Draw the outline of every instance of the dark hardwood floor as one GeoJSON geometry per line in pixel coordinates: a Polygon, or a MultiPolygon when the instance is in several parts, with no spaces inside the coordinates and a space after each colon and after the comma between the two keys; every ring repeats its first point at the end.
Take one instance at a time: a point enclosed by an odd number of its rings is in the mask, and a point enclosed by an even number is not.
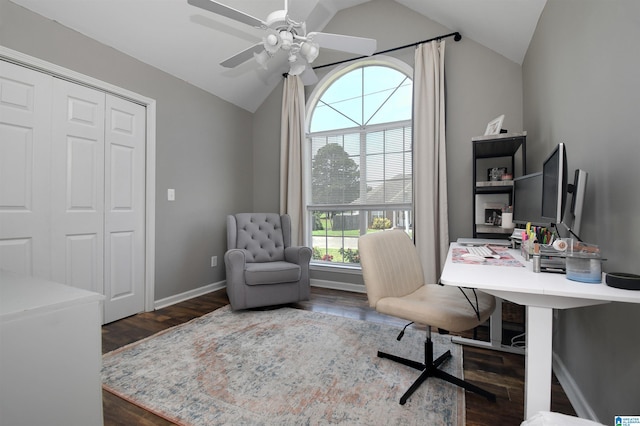
{"type": "MultiPolygon", "coordinates": [[[[520,355],[464,346],[464,377],[497,395],[497,403],[491,403],[482,397],[466,391],[466,425],[471,426],[519,425],[523,421],[524,405],[524,357],[520,355]]],[[[152,312],[143,313],[102,326],[103,354],[166,329],[213,311],[229,303],[224,289],[152,312]]],[[[291,305],[297,308],[364,320],[404,326],[406,321],[376,313],[366,302],[367,295],[313,287],[311,300],[291,305]]],[[[168,425],[173,424],[161,418],[103,390],[104,425],[168,425]]],[[[562,413],[576,415],[561,387],[554,375],[552,389],[552,410],[562,413]]],[[[486,338],[486,327],[478,327],[478,338],[486,338]]],[[[505,328],[510,327],[507,320],[505,328]]],[[[472,335],[464,334],[466,338],[472,335]]]]}

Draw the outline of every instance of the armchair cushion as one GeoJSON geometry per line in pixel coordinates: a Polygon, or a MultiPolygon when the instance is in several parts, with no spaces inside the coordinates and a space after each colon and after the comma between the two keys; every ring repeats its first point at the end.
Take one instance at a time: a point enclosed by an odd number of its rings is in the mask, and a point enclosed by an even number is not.
{"type": "Polygon", "coordinates": [[[301,272],[300,266],[292,263],[281,261],[274,261],[276,262],[254,263],[247,263],[245,269],[245,283],[249,285],[274,284],[279,283],[295,282],[300,280],[301,272]]]}

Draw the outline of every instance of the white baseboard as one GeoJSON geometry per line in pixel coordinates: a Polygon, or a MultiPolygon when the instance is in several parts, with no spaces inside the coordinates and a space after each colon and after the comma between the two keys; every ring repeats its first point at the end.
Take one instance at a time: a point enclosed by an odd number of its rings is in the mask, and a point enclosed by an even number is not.
{"type": "Polygon", "coordinates": [[[346,283],[326,280],[310,279],[310,285],[314,287],[326,288],[351,292],[358,293],[367,293],[364,285],[350,283],[346,283]]]}
{"type": "MultiPolygon", "coordinates": [[[[226,280],[225,280],[200,287],[186,292],[155,301],[154,306],[155,310],[170,306],[184,301],[226,288],[226,280]]],[[[324,280],[318,280],[310,279],[310,285],[316,287],[340,290],[358,293],[365,293],[365,287],[362,285],[324,280]]]]}
{"type": "Polygon", "coordinates": [[[558,355],[554,351],[552,359],[552,366],[553,370],[578,417],[588,419],[596,422],[601,423],[580,390],[567,368],[558,355]]]}
{"type": "Polygon", "coordinates": [[[166,307],[197,297],[225,288],[226,288],[226,280],[225,280],[207,285],[182,293],[162,299],[154,301],[154,309],[160,309],[166,307]]]}

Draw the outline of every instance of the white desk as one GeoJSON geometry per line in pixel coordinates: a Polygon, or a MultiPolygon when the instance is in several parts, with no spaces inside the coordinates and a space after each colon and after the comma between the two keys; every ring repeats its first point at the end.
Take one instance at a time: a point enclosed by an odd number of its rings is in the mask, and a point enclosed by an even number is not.
{"type": "Polygon", "coordinates": [[[551,399],[552,345],[553,309],[566,309],[615,302],[640,303],[640,292],[609,287],[603,282],[599,284],[581,283],[567,280],[565,275],[552,273],[533,273],[531,262],[524,261],[518,250],[509,250],[510,254],[526,267],[495,266],[487,264],[472,265],[463,263],[453,263],[452,258],[453,248],[463,247],[454,242],[450,248],[441,278],[441,284],[475,288],[509,301],[526,306],[526,341],[525,382],[525,419],[529,418],[539,411],[549,411],[551,399]]]}

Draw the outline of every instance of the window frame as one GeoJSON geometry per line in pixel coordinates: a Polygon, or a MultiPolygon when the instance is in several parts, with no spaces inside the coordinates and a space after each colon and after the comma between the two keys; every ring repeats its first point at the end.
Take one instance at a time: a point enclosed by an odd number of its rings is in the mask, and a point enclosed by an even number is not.
{"type": "MultiPolygon", "coordinates": [[[[309,208],[314,206],[311,202],[312,170],[311,163],[311,134],[310,130],[311,120],[316,107],[326,90],[340,78],[353,70],[369,66],[384,66],[398,71],[413,80],[413,71],[412,67],[399,59],[383,55],[373,56],[337,67],[324,76],[315,86],[307,101],[305,120],[305,139],[302,151],[304,160],[303,169],[304,204],[303,214],[304,228],[304,244],[310,247],[312,246],[312,227],[313,215],[309,208]]],[[[336,130],[321,131],[313,134],[314,136],[338,134],[344,134],[350,131],[361,133],[365,128],[368,133],[396,127],[413,127],[413,117],[408,120],[401,120],[390,123],[374,124],[366,127],[358,126],[336,130]]],[[[340,270],[344,272],[359,272],[361,268],[359,263],[334,263],[312,260],[311,264],[313,268],[340,270]]],[[[372,213],[377,210],[394,210],[400,206],[393,204],[386,205],[357,205],[353,210],[366,210],[372,213]]],[[[411,212],[413,209],[413,198],[409,203],[411,212]]],[[[322,205],[322,207],[334,210],[333,206],[322,205]]],[[[347,210],[343,204],[337,210],[347,210]]]]}

